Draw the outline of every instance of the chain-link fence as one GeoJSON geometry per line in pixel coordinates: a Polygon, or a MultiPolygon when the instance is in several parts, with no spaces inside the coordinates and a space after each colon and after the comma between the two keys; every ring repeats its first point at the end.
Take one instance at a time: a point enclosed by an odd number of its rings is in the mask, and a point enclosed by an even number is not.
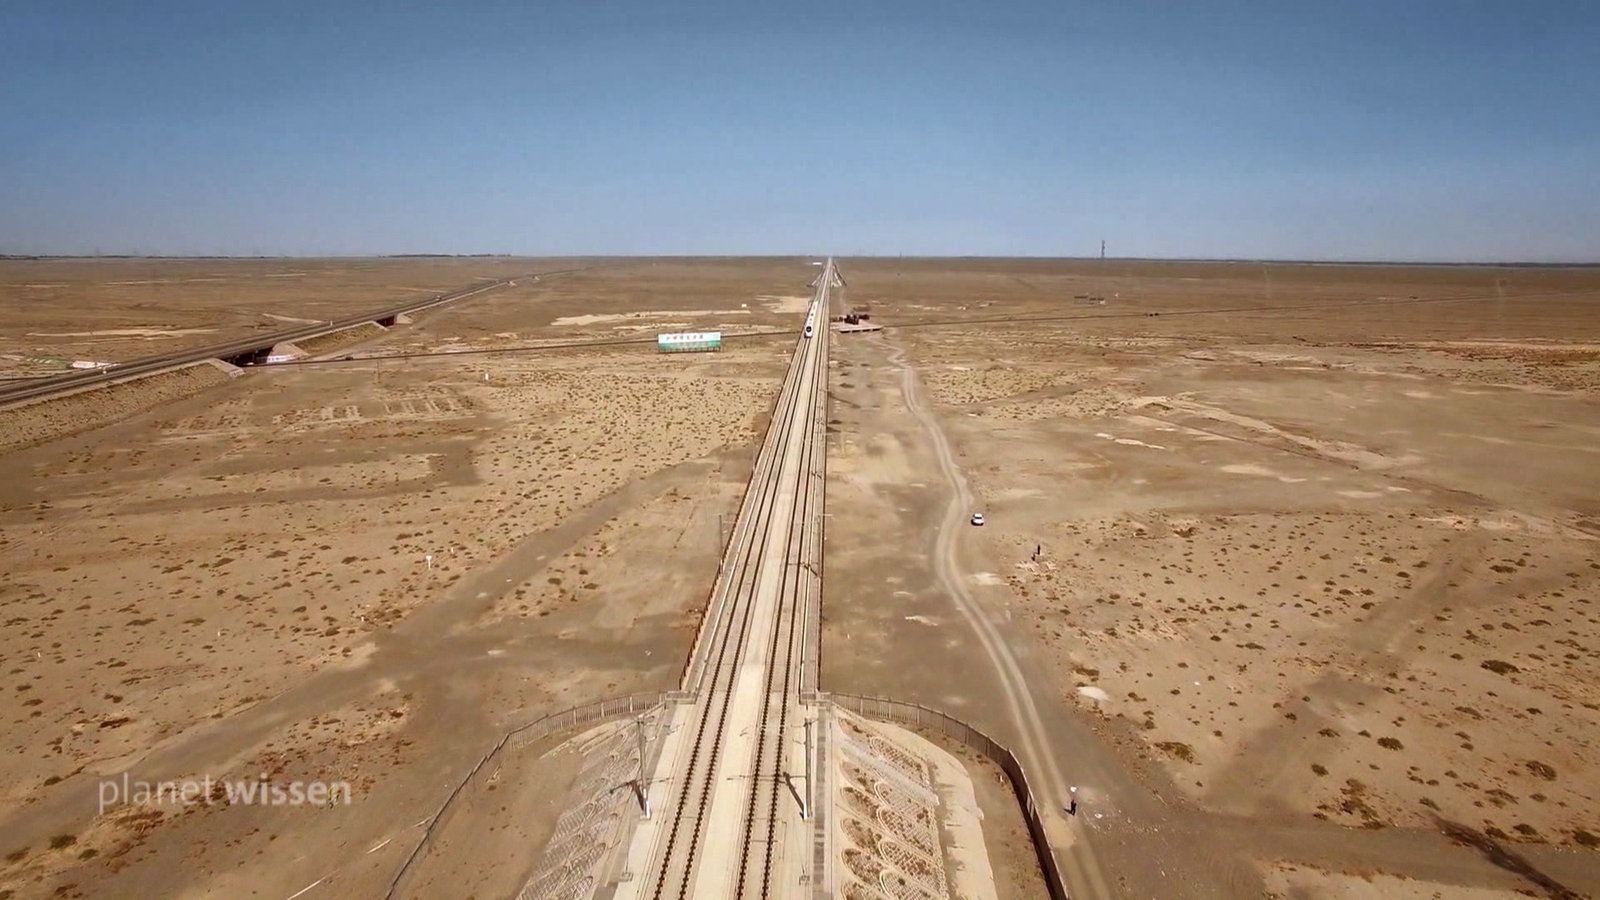
{"type": "Polygon", "coordinates": [[[524,748],[548,737],[611,720],[628,717],[651,710],[676,697],[677,692],[650,692],[605,699],[543,716],[505,734],[472,768],[456,785],[429,821],[423,835],[393,878],[386,896],[392,898],[402,895],[402,890],[415,864],[425,856],[439,830],[447,819],[452,806],[463,791],[484,768],[509,746],[514,750],[524,748]]]}
{"type": "Polygon", "coordinates": [[[1064,877],[1049,845],[1039,807],[1020,762],[1010,750],[966,723],[942,712],[918,704],[881,698],[839,693],[828,693],[821,696],[839,707],[867,717],[916,726],[947,736],[979,752],[996,763],[1008,778],[1021,806],[1033,846],[1052,900],[1067,900],[1068,896],[1064,877]]]}
{"type": "MultiPolygon", "coordinates": [[[[952,739],[992,760],[1005,774],[1019,802],[1050,896],[1055,900],[1068,900],[1065,879],[1048,843],[1039,806],[1019,760],[1008,748],[961,720],[920,704],[845,693],[811,694],[804,699],[825,702],[864,716],[924,728],[952,739]]],[[[554,735],[646,712],[668,702],[687,700],[687,695],[677,691],[643,693],[610,698],[549,714],[505,734],[459,781],[429,821],[423,835],[394,876],[386,896],[392,898],[403,895],[403,889],[416,864],[426,855],[447,819],[456,800],[481,771],[508,747],[519,750],[554,735]]]]}

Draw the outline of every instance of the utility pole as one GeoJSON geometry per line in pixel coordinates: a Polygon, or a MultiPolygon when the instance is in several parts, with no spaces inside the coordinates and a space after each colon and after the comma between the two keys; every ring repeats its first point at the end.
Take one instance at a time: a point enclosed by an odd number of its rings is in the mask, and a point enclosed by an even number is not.
{"type": "Polygon", "coordinates": [[[802,821],[811,819],[813,803],[813,749],[814,745],[812,733],[814,720],[808,717],[804,720],[805,732],[805,747],[804,751],[805,773],[805,793],[802,798],[802,821]]]}
{"type": "Polygon", "coordinates": [[[716,550],[718,563],[718,575],[722,574],[724,550],[723,530],[724,526],[724,515],[720,512],[717,516],[716,550]]]}
{"type": "Polygon", "coordinates": [[[813,517],[815,525],[813,538],[815,542],[813,558],[808,561],[807,568],[820,578],[822,573],[819,571],[822,554],[822,549],[825,542],[825,519],[833,517],[832,513],[815,513],[813,517]]]}
{"type": "Polygon", "coordinates": [[[1100,243],[1100,258],[1103,262],[1106,256],[1106,242],[1103,238],[1100,243]]]}
{"type": "Polygon", "coordinates": [[[651,818],[650,802],[645,772],[646,756],[645,716],[641,714],[634,719],[637,728],[638,746],[639,771],[636,783],[636,789],[642,809],[642,819],[647,821],[651,818]]]}

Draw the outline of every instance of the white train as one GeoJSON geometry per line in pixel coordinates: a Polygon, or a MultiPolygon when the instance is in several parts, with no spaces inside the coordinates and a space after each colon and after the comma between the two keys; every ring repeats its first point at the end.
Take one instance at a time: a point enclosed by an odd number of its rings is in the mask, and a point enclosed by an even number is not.
{"type": "Polygon", "coordinates": [[[816,312],[814,308],[809,314],[805,324],[803,334],[805,338],[809,338],[813,337],[815,328],[816,312]]]}

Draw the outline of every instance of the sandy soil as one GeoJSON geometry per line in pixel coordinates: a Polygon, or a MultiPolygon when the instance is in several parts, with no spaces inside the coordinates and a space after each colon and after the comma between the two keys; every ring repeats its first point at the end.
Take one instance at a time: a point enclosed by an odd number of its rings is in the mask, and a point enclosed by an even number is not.
{"type": "Polygon", "coordinates": [[[602,260],[487,258],[415,258],[399,259],[144,260],[136,259],[0,260],[0,375],[46,374],[60,370],[71,360],[118,361],[284,329],[299,323],[334,319],[469,285],[476,281],[606,262],[602,260]]]}
{"type": "MultiPolygon", "coordinates": [[[[784,342],[757,338],[712,354],[658,356],[649,348],[259,368],[144,415],[0,458],[0,599],[6,607],[4,744],[0,894],[289,895],[311,884],[346,895],[379,893],[451,786],[508,729],[545,713],[608,695],[674,687],[717,563],[717,517],[734,511],[784,365],[784,342]],[[321,808],[210,803],[96,807],[101,779],[126,773],[147,781],[213,777],[348,781],[355,801],[321,808]]],[[[359,354],[451,350],[465,334],[480,346],[510,346],[581,309],[609,315],[692,304],[725,308],[802,288],[811,275],[798,261],[666,266],[649,274],[589,275],[583,286],[519,286],[512,296],[447,308],[351,350],[359,354]]]]}
{"type": "MultiPolygon", "coordinates": [[[[1064,844],[1093,847],[1110,882],[1127,894],[1220,896],[1599,892],[1597,591],[1598,273],[1582,270],[883,260],[846,263],[846,305],[869,305],[887,333],[840,337],[831,384],[828,553],[821,687],[928,702],[1021,748],[1007,694],[932,566],[949,491],[924,425],[905,405],[906,364],[990,524],[962,530],[950,561],[1016,654],[1064,772],[1086,800],[1064,844]]],[[[784,339],[740,338],[720,353],[663,357],[642,346],[514,351],[573,340],[648,337],[652,330],[788,330],[812,269],[799,260],[645,261],[525,282],[338,349],[352,361],[251,371],[104,427],[0,457],[4,685],[0,895],[369,895],[380,892],[450,788],[507,728],[572,703],[674,685],[716,565],[718,516],[733,513],[783,365],[784,339]],[[356,802],[322,806],[120,805],[96,811],[103,777],[347,780],[356,802]]],[[[299,262],[235,264],[86,262],[70,276],[3,266],[10,313],[8,354],[140,354],[420,291],[446,289],[529,261],[299,262]],[[140,334],[24,338],[30,331],[140,334]]],[[[1026,893],[1028,860],[996,853],[986,833],[1002,894],[1026,893]]]]}
{"type": "Polygon", "coordinates": [[[223,383],[239,373],[239,369],[220,360],[207,360],[177,369],[163,371],[139,378],[123,380],[42,401],[13,405],[0,409],[0,452],[6,452],[54,440],[119,421],[179,399],[190,397],[223,383]]]}
{"type": "Polygon", "coordinates": [[[1289,866],[1274,868],[1268,880],[1274,895],[1287,898],[1315,897],[1344,900],[1391,898],[1395,900],[1500,900],[1524,895],[1508,889],[1443,887],[1394,876],[1371,876],[1335,875],[1289,866]]]}
{"type": "MultiPolygon", "coordinates": [[[[953,610],[931,595],[927,569],[880,546],[919,547],[939,483],[912,429],[898,427],[890,349],[906,347],[989,523],[965,537],[973,582],[1051,676],[1058,700],[1117,749],[1129,782],[1097,786],[1111,815],[1133,815],[1117,791],[1151,790],[1192,810],[1193,825],[1222,816],[1245,854],[1307,856],[1270,836],[1290,823],[1323,821],[1343,827],[1307,863],[1364,874],[1378,858],[1393,875],[1422,874],[1449,845],[1392,854],[1443,819],[1573,877],[1565,853],[1590,860],[1572,890],[1594,890],[1600,785],[1600,676],[1594,661],[1600,634],[1599,496],[1600,271],[1588,270],[1368,268],[978,261],[846,262],[850,302],[870,304],[887,335],[840,341],[838,455],[830,461],[830,595],[833,680],[854,690],[916,693],[945,708],[989,715],[982,685],[908,673],[891,653],[871,662],[845,659],[865,638],[960,656],[967,644],[953,610]],[[904,528],[905,539],[867,541],[842,518],[860,515],[879,536],[904,528]]],[[[1500,890],[1475,852],[1455,853],[1446,893],[1470,885],[1500,890]]],[[[1343,896],[1342,889],[1313,890],[1294,879],[1293,894],[1343,896]]],[[[1279,876],[1255,889],[1291,890],[1279,876]]],[[[1114,860],[1117,839],[1098,842],[1114,860]]]]}

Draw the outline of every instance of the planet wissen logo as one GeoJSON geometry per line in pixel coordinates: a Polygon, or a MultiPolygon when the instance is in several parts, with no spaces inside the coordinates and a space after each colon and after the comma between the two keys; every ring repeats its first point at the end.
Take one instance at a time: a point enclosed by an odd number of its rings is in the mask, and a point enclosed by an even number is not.
{"type": "Polygon", "coordinates": [[[353,802],[353,792],[350,782],[311,780],[273,781],[264,772],[255,778],[215,779],[208,775],[199,778],[152,781],[132,778],[127,772],[118,778],[101,780],[98,787],[98,808],[100,815],[117,806],[172,807],[249,805],[253,806],[322,807],[349,805],[353,802]]]}

